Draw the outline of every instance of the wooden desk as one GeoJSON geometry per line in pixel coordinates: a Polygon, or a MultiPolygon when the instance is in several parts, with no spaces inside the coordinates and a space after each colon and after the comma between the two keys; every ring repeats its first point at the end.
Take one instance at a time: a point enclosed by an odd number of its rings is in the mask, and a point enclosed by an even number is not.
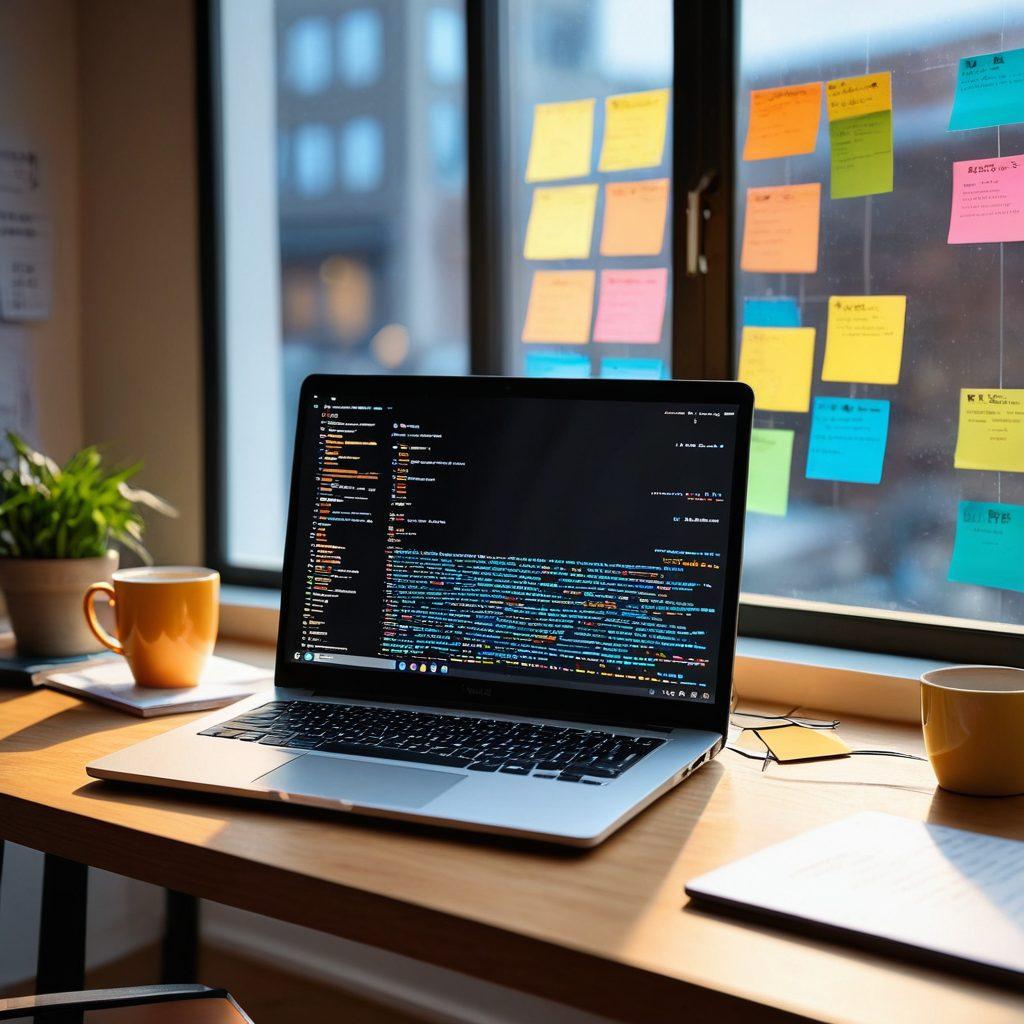
{"type": "MultiPolygon", "coordinates": [[[[1024,1019],[1024,997],[995,987],[835,945],[726,920],[685,906],[684,883],[689,877],[830,820],[867,808],[1024,839],[1024,798],[982,801],[937,791],[927,763],[864,757],[805,766],[761,766],[727,751],[595,850],[580,853],[215,798],[116,786],[88,779],[83,766],[88,761],[182,723],[184,718],[138,721],[49,690],[23,694],[0,691],[0,838],[188,893],[328,932],[627,1021],[671,1020],[881,1022],[920,1019],[936,1024],[970,1021],[1001,1024],[1024,1019]]],[[[921,751],[914,728],[847,719],[841,732],[854,746],[921,751]]],[[[269,660],[269,652],[252,648],[229,652],[269,660]]]]}

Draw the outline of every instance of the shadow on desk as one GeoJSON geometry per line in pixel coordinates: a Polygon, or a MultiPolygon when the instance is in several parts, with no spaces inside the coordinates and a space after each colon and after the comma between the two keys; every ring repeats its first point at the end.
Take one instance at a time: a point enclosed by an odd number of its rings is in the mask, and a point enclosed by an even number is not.
{"type": "MultiPolygon", "coordinates": [[[[123,723],[116,721],[110,722],[109,713],[81,702],[41,718],[29,725],[8,734],[4,734],[4,721],[3,704],[10,696],[5,694],[0,697],[0,754],[14,754],[41,750],[101,733],[117,730],[123,723]]],[[[12,697],[25,697],[24,693],[14,693],[12,697]]]]}

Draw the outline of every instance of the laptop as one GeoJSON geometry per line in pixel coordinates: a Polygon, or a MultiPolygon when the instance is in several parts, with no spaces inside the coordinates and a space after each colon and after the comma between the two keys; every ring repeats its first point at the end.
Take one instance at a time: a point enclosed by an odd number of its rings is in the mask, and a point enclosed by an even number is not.
{"type": "Polygon", "coordinates": [[[727,382],[312,376],[301,389],[285,550],[275,688],[87,765],[90,776],[323,808],[581,846],[593,846],[719,753],[727,731],[735,642],[742,536],[753,396],[746,384],[727,382]]]}

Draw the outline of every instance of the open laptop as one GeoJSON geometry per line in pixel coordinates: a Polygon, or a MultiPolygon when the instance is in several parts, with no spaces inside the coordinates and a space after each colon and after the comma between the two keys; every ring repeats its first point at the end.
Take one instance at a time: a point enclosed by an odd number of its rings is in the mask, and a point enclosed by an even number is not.
{"type": "Polygon", "coordinates": [[[89,764],[90,776],[265,799],[585,846],[594,845],[721,750],[728,723],[753,395],[741,383],[313,376],[302,386],[290,497],[274,689],[89,764]]]}

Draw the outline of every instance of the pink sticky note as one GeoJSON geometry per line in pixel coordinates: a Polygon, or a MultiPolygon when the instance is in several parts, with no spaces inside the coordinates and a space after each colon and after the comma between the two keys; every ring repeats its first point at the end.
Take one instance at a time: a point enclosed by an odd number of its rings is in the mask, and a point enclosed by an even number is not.
{"type": "Polygon", "coordinates": [[[600,278],[600,295],[594,330],[594,342],[656,343],[660,341],[665,310],[668,273],[666,267],[641,270],[602,270],[600,278]]]}
{"type": "Polygon", "coordinates": [[[951,216],[948,238],[949,244],[1024,241],[1024,154],[983,160],[953,162],[953,186],[951,216]]]}

